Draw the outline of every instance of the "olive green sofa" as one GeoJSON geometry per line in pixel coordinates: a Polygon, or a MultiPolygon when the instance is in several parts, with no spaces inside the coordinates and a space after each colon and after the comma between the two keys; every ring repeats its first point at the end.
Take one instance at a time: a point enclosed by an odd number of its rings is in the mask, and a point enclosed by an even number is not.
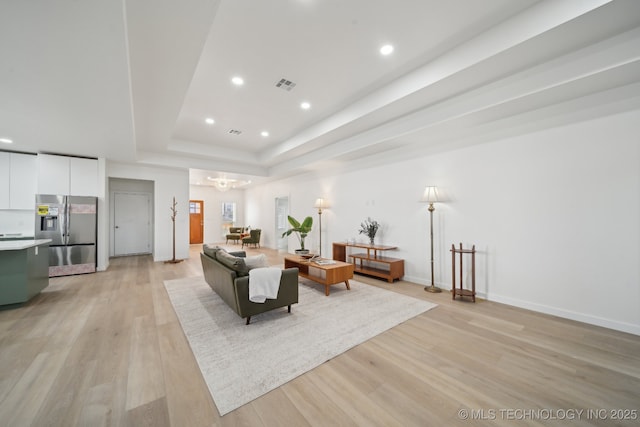
{"type": "Polygon", "coordinates": [[[268,299],[263,303],[254,303],[249,300],[249,280],[248,269],[244,261],[247,253],[240,251],[227,253],[224,249],[205,244],[200,254],[205,280],[227,305],[233,309],[241,318],[246,318],[246,325],[250,323],[251,317],[281,307],[288,307],[288,311],[291,312],[291,305],[298,302],[298,268],[283,269],[277,299],[268,299]]]}

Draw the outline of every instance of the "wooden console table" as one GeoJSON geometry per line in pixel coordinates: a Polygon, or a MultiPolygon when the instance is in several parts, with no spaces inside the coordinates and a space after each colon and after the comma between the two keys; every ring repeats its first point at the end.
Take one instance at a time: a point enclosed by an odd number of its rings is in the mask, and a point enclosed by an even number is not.
{"type": "Polygon", "coordinates": [[[457,294],[462,297],[467,296],[472,297],[472,301],[475,302],[475,294],[476,296],[475,287],[475,245],[472,246],[472,249],[463,249],[461,242],[458,250],[453,244],[451,249],[452,257],[452,298],[454,301],[457,294]],[[463,254],[471,254],[471,271],[472,289],[470,290],[463,288],[463,254]],[[456,289],[456,262],[455,255],[460,254],[460,287],[456,289]]]}
{"type": "Polygon", "coordinates": [[[354,267],[354,272],[357,273],[386,279],[390,284],[396,279],[402,278],[404,274],[404,260],[402,259],[378,255],[378,251],[382,252],[395,249],[398,247],[392,246],[352,243],[337,243],[333,242],[333,259],[339,261],[345,262],[347,257],[351,257],[354,267]],[[366,249],[366,253],[347,254],[347,247],[366,249]]]}

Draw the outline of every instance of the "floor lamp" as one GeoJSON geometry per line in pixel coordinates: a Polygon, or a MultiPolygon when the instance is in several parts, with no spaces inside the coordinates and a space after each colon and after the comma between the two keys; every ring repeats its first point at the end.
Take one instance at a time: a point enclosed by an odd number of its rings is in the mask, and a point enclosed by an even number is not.
{"type": "Polygon", "coordinates": [[[421,202],[429,203],[428,209],[430,216],[430,255],[431,277],[431,286],[425,286],[424,290],[428,292],[436,293],[441,292],[440,288],[435,287],[434,280],[434,261],[433,238],[433,219],[434,203],[439,201],[438,196],[437,187],[433,186],[427,186],[423,195],[421,202]]]}
{"type": "Polygon", "coordinates": [[[318,209],[319,221],[319,255],[321,258],[322,254],[322,219],[321,221],[322,215],[322,210],[323,208],[327,208],[328,206],[326,202],[323,198],[317,198],[314,204],[314,207],[318,209]]]}

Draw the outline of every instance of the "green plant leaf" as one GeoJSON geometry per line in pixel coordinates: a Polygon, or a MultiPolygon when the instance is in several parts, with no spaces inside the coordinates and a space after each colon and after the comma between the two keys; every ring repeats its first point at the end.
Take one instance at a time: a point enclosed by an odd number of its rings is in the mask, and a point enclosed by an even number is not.
{"type": "Polygon", "coordinates": [[[300,223],[294,218],[290,216],[288,216],[288,220],[290,224],[291,224],[293,228],[298,228],[300,227],[300,223]]]}
{"type": "Polygon", "coordinates": [[[300,228],[303,230],[307,230],[306,231],[307,234],[311,230],[313,222],[313,218],[309,216],[307,216],[304,220],[300,228]]]}
{"type": "Polygon", "coordinates": [[[283,232],[282,236],[283,238],[290,235],[291,233],[295,233],[300,243],[302,249],[304,249],[304,240],[312,228],[313,220],[311,216],[306,217],[301,223],[294,218],[288,215],[288,221],[292,226],[288,231],[283,232]]]}

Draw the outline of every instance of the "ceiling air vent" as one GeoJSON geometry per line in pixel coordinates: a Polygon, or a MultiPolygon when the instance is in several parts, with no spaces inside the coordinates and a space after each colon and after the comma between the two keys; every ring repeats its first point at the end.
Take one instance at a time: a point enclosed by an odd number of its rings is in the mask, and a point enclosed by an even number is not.
{"type": "Polygon", "coordinates": [[[242,131],[235,129],[231,129],[227,132],[230,134],[235,135],[239,135],[243,132],[242,131]]]}
{"type": "Polygon", "coordinates": [[[279,88],[281,88],[287,91],[291,91],[296,85],[296,83],[294,83],[286,79],[283,78],[278,81],[275,86],[279,88]]]}

